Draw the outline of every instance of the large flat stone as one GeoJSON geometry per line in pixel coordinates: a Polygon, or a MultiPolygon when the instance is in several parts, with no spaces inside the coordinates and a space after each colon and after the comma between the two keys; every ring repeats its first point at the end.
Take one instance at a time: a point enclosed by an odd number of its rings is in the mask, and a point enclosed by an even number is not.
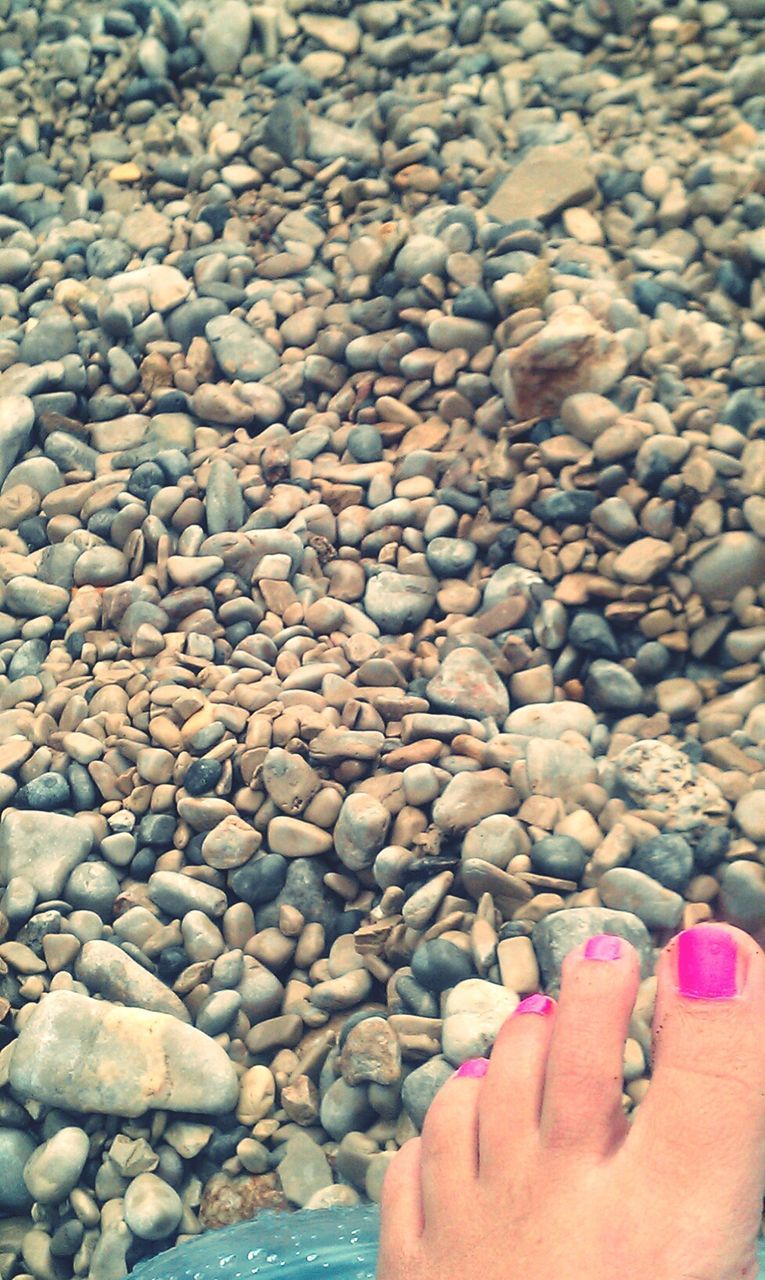
{"type": "Polygon", "coordinates": [[[528,152],[491,197],[485,211],[507,222],[522,218],[549,219],[567,207],[584,203],[596,194],[595,178],[588,168],[589,146],[577,138],[567,143],[535,147],[528,152]]]}
{"type": "Polygon", "coordinates": [[[45,995],[21,1030],[12,1055],[9,1079],[14,1094],[21,1100],[30,1099],[76,1113],[139,1117],[151,1109],[216,1114],[233,1110],[239,1098],[238,1078],[233,1064],[221,1046],[202,1032],[167,1014],[124,1007],[69,991],[56,991],[45,995]]]}
{"type": "Polygon", "coordinates": [[[0,825],[0,884],[7,884],[12,877],[22,876],[36,887],[41,901],[59,897],[72,870],[84,861],[93,846],[93,833],[88,824],[73,817],[41,811],[10,811],[0,825]]]}
{"type": "Polygon", "coordinates": [[[27,395],[17,394],[0,394],[0,484],[2,484],[18,457],[26,447],[30,438],[35,419],[35,411],[32,401],[27,395]]]}

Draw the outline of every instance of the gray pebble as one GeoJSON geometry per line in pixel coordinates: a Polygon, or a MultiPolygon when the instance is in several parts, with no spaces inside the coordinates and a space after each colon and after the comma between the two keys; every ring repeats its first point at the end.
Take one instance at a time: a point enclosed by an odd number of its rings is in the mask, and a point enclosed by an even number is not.
{"type": "Polygon", "coordinates": [[[183,1204],[178,1193],[158,1176],[150,1172],[140,1174],[132,1180],[125,1193],[124,1202],[125,1221],[132,1232],[141,1239],[152,1240],[164,1239],[177,1228],[183,1213],[183,1204]]]}
{"type": "Polygon", "coordinates": [[[31,1208],[33,1198],[24,1180],[24,1172],[28,1162],[35,1152],[36,1146],[34,1139],[27,1133],[14,1128],[1,1127],[0,1132],[0,1170],[2,1174],[0,1181],[0,1209],[12,1214],[27,1211],[31,1208]]]}
{"type": "Polygon", "coordinates": [[[35,1150],[24,1169],[24,1180],[34,1200],[41,1204],[57,1204],[64,1200],[77,1185],[89,1155],[90,1141],[83,1129],[71,1125],[61,1129],[50,1139],[35,1150]]]}

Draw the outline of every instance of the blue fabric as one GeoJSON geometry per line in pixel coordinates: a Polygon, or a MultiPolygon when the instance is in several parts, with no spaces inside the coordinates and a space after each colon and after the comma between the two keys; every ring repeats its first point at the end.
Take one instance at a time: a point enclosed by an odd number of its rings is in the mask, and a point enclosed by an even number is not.
{"type": "MultiPolygon", "coordinates": [[[[140,1264],[128,1280],[247,1280],[250,1276],[263,1280],[306,1280],[374,1280],[378,1250],[380,1215],[378,1206],[365,1204],[352,1207],[282,1213],[267,1210],[254,1220],[206,1233],[140,1264]]],[[[765,1244],[763,1240],[760,1249],[760,1280],[765,1280],[765,1244]]]]}

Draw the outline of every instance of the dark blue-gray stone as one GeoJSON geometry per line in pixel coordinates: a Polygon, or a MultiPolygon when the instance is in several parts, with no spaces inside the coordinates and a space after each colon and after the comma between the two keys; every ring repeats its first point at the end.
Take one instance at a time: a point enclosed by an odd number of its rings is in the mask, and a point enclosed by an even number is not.
{"type": "Polygon", "coordinates": [[[203,758],[193,762],[184,776],[183,785],[188,794],[194,796],[200,796],[211,791],[218,783],[223,773],[223,764],[215,758],[203,758]]]}
{"type": "Polygon", "coordinates": [[[12,681],[27,676],[33,676],[38,675],[47,656],[48,650],[47,642],[40,638],[26,640],[14,653],[10,661],[7,674],[12,681]]]}
{"type": "Polygon", "coordinates": [[[396,984],[396,990],[399,996],[416,1016],[430,1017],[439,1017],[439,1005],[434,995],[426,989],[409,974],[402,974],[397,977],[396,984]]]}
{"type": "Polygon", "coordinates": [[[283,888],[287,873],[287,859],[278,854],[265,854],[261,857],[254,858],[228,875],[228,884],[232,892],[242,901],[253,907],[272,902],[283,888]]]}
{"type": "Polygon", "coordinates": [[[275,899],[255,912],[257,929],[277,927],[280,907],[284,904],[295,906],[303,915],[307,922],[318,922],[334,937],[335,922],[339,912],[336,898],[324,884],[323,878],[328,869],[327,862],[320,857],[288,859],[287,873],[284,886],[275,899]]]}
{"type": "Polygon", "coordinates": [[[100,801],[100,796],[86,767],[74,760],[68,767],[68,778],[71,795],[71,804],[75,812],[85,812],[97,808],[100,801]]]}
{"type": "Polygon", "coordinates": [[[585,685],[585,697],[589,705],[599,708],[623,710],[635,710],[642,705],[644,697],[642,687],[633,674],[620,665],[607,659],[597,658],[590,666],[585,685]]]}
{"type": "Polygon", "coordinates": [[[122,272],[131,260],[132,250],[126,242],[116,239],[96,239],[86,249],[86,263],[89,275],[97,277],[107,279],[122,272]]]}
{"type": "Polygon", "coordinates": [[[19,355],[22,361],[33,366],[51,360],[60,360],[63,356],[78,353],[77,334],[71,319],[63,307],[53,306],[43,314],[38,323],[26,332],[20,344],[19,355]]]}
{"type": "Polygon", "coordinates": [[[654,973],[653,945],[649,932],[642,920],[631,912],[595,907],[582,907],[551,913],[535,925],[532,934],[532,941],[544,980],[544,990],[554,996],[558,996],[563,962],[570,951],[597,934],[613,934],[626,940],[636,948],[640,961],[641,981],[654,973]]]}
{"type": "Polygon", "coordinates": [[[530,855],[534,872],[542,875],[555,876],[567,879],[578,880],[583,871],[588,859],[587,853],[575,838],[565,835],[550,835],[539,840],[533,845],[530,855]]]}
{"type": "Polygon", "coordinates": [[[79,1220],[75,1218],[62,1223],[54,1232],[50,1244],[50,1252],[53,1257],[62,1258],[71,1258],[78,1250],[82,1242],[85,1228],[79,1220]]]}
{"type": "Polygon", "coordinates": [[[175,832],[176,820],[172,814],[148,814],[142,818],[137,831],[138,843],[153,846],[171,846],[175,832]]]}
{"type": "Polygon", "coordinates": [[[14,798],[14,805],[19,808],[53,812],[69,808],[71,799],[68,781],[63,775],[53,772],[48,772],[40,775],[20,788],[14,798]]]}
{"type": "Polygon", "coordinates": [[[265,144],[280,155],[289,165],[293,160],[303,158],[306,154],[310,136],[310,118],[304,103],[295,95],[286,93],[282,87],[283,96],[277,99],[266,118],[264,137],[265,144]]]}
{"type": "Polygon", "coordinates": [[[352,428],[347,437],[347,447],[355,461],[365,463],[381,461],[383,455],[383,443],[382,436],[378,428],[373,424],[362,424],[352,428]]]}
{"type": "Polygon", "coordinates": [[[171,312],[167,321],[168,332],[173,341],[179,342],[186,351],[194,337],[204,336],[207,323],[214,318],[228,313],[228,307],[219,299],[212,297],[201,297],[183,303],[171,312]]]}
{"type": "Polygon", "coordinates": [[[693,873],[694,863],[693,852],[689,843],[683,836],[675,833],[666,833],[644,842],[635,849],[631,857],[629,866],[651,877],[666,887],[681,893],[686,887],[693,873]]]}
{"type": "Polygon", "coordinates": [[[561,490],[534,502],[531,507],[532,513],[545,522],[561,528],[568,524],[586,524],[594,507],[598,504],[599,494],[582,490],[565,491],[561,490]]]}
{"type": "Polygon", "coordinates": [[[569,626],[568,640],[577,649],[601,658],[619,658],[619,646],[607,621],[599,614],[583,610],[576,615],[569,626]]]}
{"type": "Polygon", "coordinates": [[[721,825],[715,825],[707,828],[700,837],[694,848],[694,861],[697,868],[701,871],[709,871],[723,861],[732,841],[732,833],[729,828],[721,825]]]}
{"type": "Polygon", "coordinates": [[[106,922],[111,922],[113,915],[114,901],[120,890],[120,882],[113,868],[108,863],[102,862],[88,861],[81,864],[72,871],[64,888],[63,897],[75,909],[92,910],[106,922]]]}
{"type": "Polygon", "coordinates": [[[0,1128],[0,1210],[17,1213],[31,1209],[33,1198],[27,1189],[23,1176],[23,1168],[37,1147],[37,1142],[27,1133],[14,1128],[0,1128]]]}
{"type": "Polygon", "coordinates": [[[401,1091],[401,1098],[403,1107],[413,1124],[421,1131],[430,1105],[441,1088],[454,1073],[454,1068],[446,1059],[438,1055],[412,1070],[403,1083],[401,1091]]]}
{"type": "Polygon", "coordinates": [[[471,957],[453,943],[439,938],[435,938],[421,943],[415,950],[411,960],[412,973],[418,983],[429,991],[439,993],[452,987],[464,980],[476,976],[471,957]]]}
{"type": "Polygon", "coordinates": [[[635,656],[635,672],[638,677],[646,679],[650,683],[657,681],[665,674],[671,664],[671,655],[668,649],[658,641],[650,641],[641,645],[635,656]]]}
{"type": "Polygon", "coordinates": [[[463,288],[455,298],[452,309],[454,315],[486,322],[490,322],[496,319],[497,311],[494,302],[485,290],[479,286],[474,285],[463,288]]]}

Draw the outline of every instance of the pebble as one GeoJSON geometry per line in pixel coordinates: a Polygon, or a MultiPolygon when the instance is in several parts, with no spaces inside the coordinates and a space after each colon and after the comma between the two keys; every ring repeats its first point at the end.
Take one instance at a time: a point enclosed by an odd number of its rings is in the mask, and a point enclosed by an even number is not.
{"type": "Polygon", "coordinates": [[[179,997],[167,989],[163,982],[145,969],[139,962],[108,941],[92,940],[85,943],[77,958],[75,970],[77,976],[91,993],[100,995],[108,1001],[169,1014],[185,1022],[190,1022],[189,1014],[179,997]]]}
{"type": "Polygon", "coordinates": [[[693,872],[694,864],[693,851],[687,840],[678,834],[663,834],[639,844],[634,851],[630,861],[633,868],[646,874],[668,888],[680,893],[686,888],[693,872]]]}
{"type": "Polygon", "coordinates": [[[68,1110],[141,1117],[150,1107],[214,1114],[231,1110],[239,1094],[236,1073],[224,1050],[205,1034],[167,1014],[126,1008],[66,990],[51,992],[25,1023],[12,1055],[10,1083],[17,1096],[68,1110]],[[186,1069],[189,1060],[194,1060],[197,1068],[191,1076],[186,1069]]]}
{"type": "Polygon", "coordinates": [[[384,570],[369,580],[364,597],[364,608],[370,618],[387,634],[395,635],[414,628],[429,614],[436,594],[435,582],[425,577],[384,570]]]}
{"type": "Polygon", "coordinates": [[[164,1240],[178,1227],[183,1213],[183,1203],[176,1190],[160,1177],[150,1172],[144,1172],[133,1178],[125,1192],[124,1203],[125,1222],[132,1232],[142,1240],[164,1240]]]}
{"type": "Polygon", "coordinates": [[[0,1208],[9,1213],[20,1213],[31,1208],[33,1197],[27,1186],[24,1175],[28,1163],[33,1157],[38,1147],[33,1137],[28,1133],[13,1127],[3,1127],[0,1131],[0,1166],[4,1174],[0,1185],[0,1208]]]}
{"type": "Polygon", "coordinates": [[[26,1164],[23,1176],[29,1193],[38,1204],[57,1204],[64,1200],[77,1185],[89,1154],[89,1139],[87,1133],[78,1127],[68,1126],[58,1130],[54,1136],[37,1148],[26,1164]]]}
{"type": "Polygon", "coordinates": [[[727,818],[729,808],[719,787],[710,779],[701,774],[686,754],[666,743],[644,740],[629,745],[612,760],[619,779],[633,803],[657,811],[663,815],[664,830],[681,833],[691,832],[727,818]]]}
{"type": "Polygon", "coordinates": [[[509,698],[507,689],[486,657],[478,650],[466,645],[454,649],[445,657],[436,676],[427,685],[427,695],[435,711],[481,719],[489,717],[502,720],[509,714],[509,698]]]}
{"type": "Polygon", "coordinates": [[[682,896],[658,884],[653,878],[634,868],[617,867],[605,872],[598,884],[599,895],[606,907],[631,912],[644,922],[649,928],[676,928],[681,920],[684,904],[682,896]]]}
{"type": "Polygon", "coordinates": [[[455,1067],[474,1057],[488,1056],[501,1027],[520,1002],[518,995],[497,984],[474,978],[460,982],[449,991],[443,1006],[442,1046],[445,1058],[455,1067]]]}
{"type": "Polygon", "coordinates": [[[5,481],[12,467],[29,442],[35,419],[35,410],[31,399],[25,395],[8,394],[0,397],[0,486],[5,481]]]}
{"type": "Polygon", "coordinates": [[[93,846],[93,832],[91,827],[81,819],[53,813],[11,812],[6,813],[0,826],[0,877],[6,883],[16,877],[22,877],[34,886],[41,900],[52,900],[58,898],[70,873],[86,859],[93,846]]]}
{"type": "Polygon", "coordinates": [[[765,571],[765,544],[755,534],[741,531],[722,534],[712,547],[694,561],[690,575],[694,587],[705,600],[731,600],[741,588],[755,586],[760,582],[765,571]]]}

